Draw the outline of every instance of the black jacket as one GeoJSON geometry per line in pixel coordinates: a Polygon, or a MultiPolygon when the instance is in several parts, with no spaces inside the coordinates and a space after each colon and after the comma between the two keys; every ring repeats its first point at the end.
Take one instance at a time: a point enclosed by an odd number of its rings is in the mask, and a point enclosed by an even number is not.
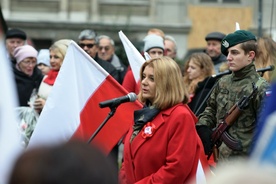
{"type": "Polygon", "coordinates": [[[13,69],[13,70],[16,86],[18,96],[19,106],[29,106],[28,103],[29,100],[33,90],[34,89],[38,90],[38,89],[43,78],[43,75],[40,70],[36,67],[34,69],[33,75],[31,76],[29,76],[22,72],[17,69],[16,68],[14,64],[13,69]]]}
{"type": "Polygon", "coordinates": [[[206,79],[201,82],[199,82],[195,91],[195,93],[190,103],[188,103],[188,105],[195,114],[197,116],[199,116],[200,113],[203,112],[206,106],[207,99],[208,99],[211,91],[216,82],[217,79],[212,77],[207,77],[206,79]]]}
{"type": "Polygon", "coordinates": [[[114,66],[110,63],[107,61],[103,60],[98,57],[98,55],[96,55],[96,57],[94,59],[97,63],[111,75],[115,80],[119,82],[119,76],[118,72],[114,66]]]}

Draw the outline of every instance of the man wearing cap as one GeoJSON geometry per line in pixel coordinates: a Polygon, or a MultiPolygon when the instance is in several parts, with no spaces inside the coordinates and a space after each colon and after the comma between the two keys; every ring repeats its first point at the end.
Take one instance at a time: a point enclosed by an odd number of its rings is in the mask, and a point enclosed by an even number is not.
{"type": "Polygon", "coordinates": [[[15,66],[16,62],[14,58],[13,53],[15,49],[16,48],[24,45],[27,38],[26,33],[23,31],[19,29],[13,28],[14,29],[9,29],[6,34],[6,39],[5,43],[8,54],[8,58],[15,66]]]}
{"type": "Polygon", "coordinates": [[[98,55],[98,44],[99,44],[97,35],[95,31],[87,29],[84,29],[80,34],[78,38],[79,40],[78,42],[80,47],[89,55],[104,69],[117,81],[119,82],[119,76],[118,72],[114,66],[110,63],[99,58],[98,55]]]}
{"type": "Polygon", "coordinates": [[[238,30],[233,33],[227,35],[221,42],[221,50],[223,54],[227,56],[227,61],[232,74],[223,76],[218,82],[211,94],[204,112],[200,114],[198,122],[196,126],[198,133],[201,138],[204,145],[205,151],[206,154],[210,153],[212,149],[211,137],[212,129],[216,128],[230,109],[241,99],[245,96],[249,96],[253,90],[252,82],[257,88],[257,93],[250,99],[248,104],[242,111],[238,118],[227,130],[228,134],[234,139],[239,142],[239,147],[231,148],[223,141],[219,148],[219,157],[218,164],[223,163],[240,158],[245,158],[248,156],[250,147],[252,143],[252,138],[254,130],[256,126],[256,119],[260,111],[262,102],[264,98],[269,85],[256,71],[253,61],[254,61],[257,49],[256,38],[251,32],[244,30],[238,30]]]}
{"type": "Polygon", "coordinates": [[[151,58],[153,58],[160,57],[164,55],[164,41],[162,37],[158,35],[152,34],[148,34],[144,39],[144,52],[147,52],[151,58]]]}
{"type": "Polygon", "coordinates": [[[218,73],[219,73],[219,68],[222,63],[226,61],[227,61],[226,56],[221,53],[221,42],[222,40],[226,35],[220,32],[212,32],[206,35],[205,39],[207,43],[206,52],[211,58],[214,64],[215,68],[215,72],[218,73]]]}

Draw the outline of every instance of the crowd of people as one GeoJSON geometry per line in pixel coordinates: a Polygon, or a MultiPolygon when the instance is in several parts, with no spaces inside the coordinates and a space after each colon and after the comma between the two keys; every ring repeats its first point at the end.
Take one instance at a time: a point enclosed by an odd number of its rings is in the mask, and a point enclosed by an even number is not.
{"type": "MultiPolygon", "coordinates": [[[[109,35],[98,35],[94,30],[86,29],[80,32],[77,42],[80,47],[129,92],[133,92],[137,94],[139,102],[143,105],[142,109],[134,111],[134,119],[130,119],[131,125],[123,140],[124,148],[122,161],[118,165],[118,145],[112,150],[111,159],[100,154],[96,148],[90,149],[78,142],[64,144],[47,148],[37,148],[24,153],[17,161],[9,183],[27,182],[34,183],[39,182],[52,183],[50,174],[57,170],[51,170],[57,165],[63,170],[65,178],[70,174],[70,169],[78,170],[77,175],[72,175],[72,181],[82,181],[75,178],[83,177],[83,182],[99,181],[101,183],[119,183],[123,184],[142,183],[199,183],[199,167],[203,167],[206,176],[211,173],[219,175],[219,169],[239,159],[245,160],[249,157],[254,135],[262,107],[272,81],[272,71],[258,73],[257,69],[268,67],[276,63],[276,42],[269,37],[258,38],[248,30],[238,30],[232,33],[213,32],[206,34],[206,52],[192,53],[184,63],[177,63],[177,43],[173,37],[165,34],[161,29],[149,29],[144,39],[144,48],[141,54],[145,57],[145,61],[140,70],[140,81],[136,82],[131,68],[122,61],[115,52],[116,48],[114,40],[109,35]],[[85,169],[93,174],[90,176],[80,171],[80,164],[86,165],[85,169]],[[105,180],[99,179],[96,173],[100,170],[105,172],[105,180]],[[233,113],[236,117],[230,121],[226,118],[233,113]],[[24,167],[30,168],[33,174],[27,174],[24,167]],[[71,157],[67,158],[65,151],[69,151],[71,157]],[[215,137],[219,135],[219,141],[214,143],[215,137]],[[96,157],[89,160],[89,153],[96,157]],[[33,172],[43,168],[45,172],[33,172]],[[229,140],[235,142],[234,146],[229,144],[229,140]],[[213,134],[217,130],[221,135],[213,134]],[[42,157],[46,160],[39,163],[42,157]],[[118,176],[116,170],[120,166],[118,176]],[[220,131],[224,125],[226,128],[220,131]],[[71,159],[77,159],[74,163],[71,159]]],[[[71,39],[56,40],[50,47],[37,51],[35,46],[26,44],[27,36],[23,30],[14,28],[8,30],[6,34],[6,42],[7,56],[13,70],[18,97],[18,109],[21,120],[19,127],[23,134],[26,147],[37,122],[61,68],[71,39]]],[[[62,180],[61,176],[53,179],[59,184],[68,180],[62,180]]]]}

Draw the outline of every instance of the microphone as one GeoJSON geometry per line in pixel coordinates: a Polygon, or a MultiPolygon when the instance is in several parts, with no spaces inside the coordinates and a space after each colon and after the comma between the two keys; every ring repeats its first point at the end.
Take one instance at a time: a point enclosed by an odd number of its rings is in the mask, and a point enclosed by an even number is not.
{"type": "Polygon", "coordinates": [[[233,72],[229,70],[226,70],[226,71],[216,74],[212,75],[213,78],[217,78],[221,77],[225,75],[231,74],[233,72]]]}
{"type": "Polygon", "coordinates": [[[276,68],[275,67],[274,65],[270,65],[270,66],[263,68],[258,69],[255,71],[260,72],[272,71],[276,68]]]}
{"type": "Polygon", "coordinates": [[[120,97],[109,100],[102,102],[99,103],[100,108],[111,107],[116,107],[123,103],[128,102],[134,102],[137,98],[136,94],[132,92],[130,93],[125,96],[120,97]]]}

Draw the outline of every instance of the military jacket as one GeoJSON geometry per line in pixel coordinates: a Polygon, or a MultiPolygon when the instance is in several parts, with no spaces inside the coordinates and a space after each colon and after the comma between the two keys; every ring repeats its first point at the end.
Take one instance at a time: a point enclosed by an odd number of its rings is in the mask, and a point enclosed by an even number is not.
{"type": "Polygon", "coordinates": [[[262,78],[259,75],[256,71],[254,64],[253,63],[236,72],[232,72],[232,74],[222,77],[218,82],[211,94],[207,102],[207,106],[204,111],[204,112],[200,114],[199,119],[197,125],[206,125],[212,129],[216,127],[218,123],[222,121],[226,113],[244,96],[249,96],[253,90],[252,85],[253,81],[258,87],[258,92],[249,103],[249,105],[244,109],[239,117],[229,129],[228,132],[232,137],[241,141],[243,149],[242,151],[234,151],[226,146],[223,142],[219,149],[219,157],[220,161],[225,161],[230,159],[233,157],[244,157],[248,156],[250,147],[252,143],[252,139],[254,130],[256,126],[256,120],[264,98],[267,90],[269,88],[269,84],[262,78]]]}

